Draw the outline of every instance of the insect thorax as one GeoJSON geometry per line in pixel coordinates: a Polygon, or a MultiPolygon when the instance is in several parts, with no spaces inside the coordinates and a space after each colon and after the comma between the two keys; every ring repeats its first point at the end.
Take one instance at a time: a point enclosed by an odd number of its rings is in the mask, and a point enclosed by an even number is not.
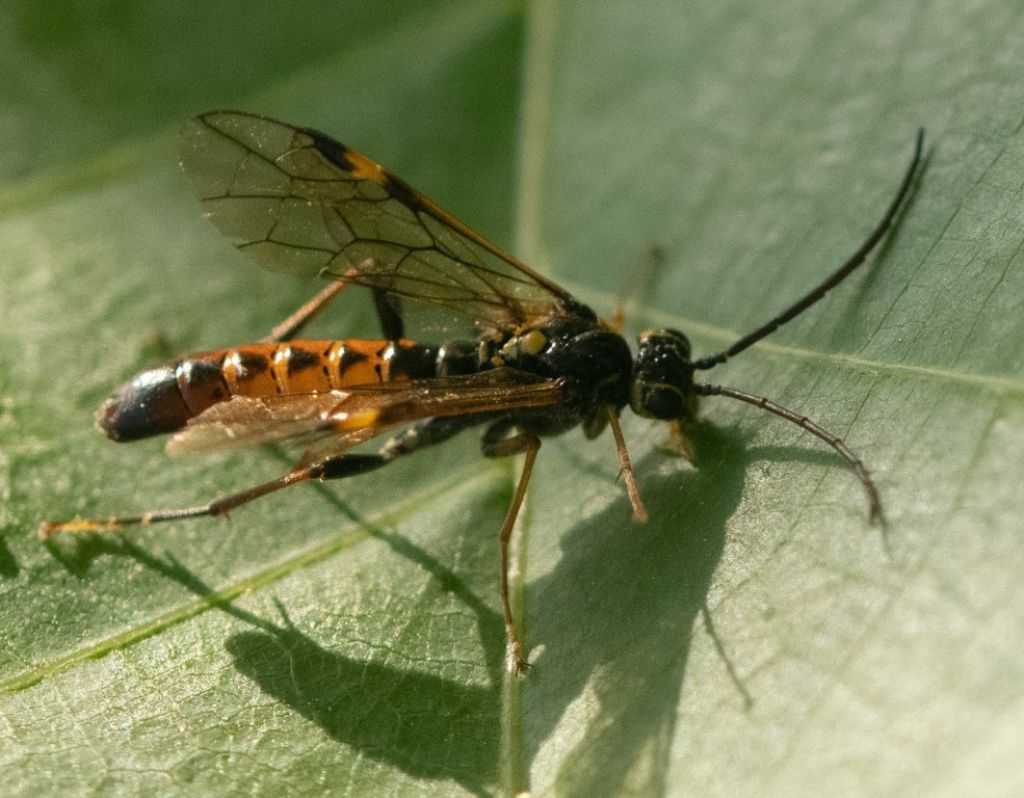
{"type": "Polygon", "coordinates": [[[540,325],[496,339],[480,339],[478,358],[480,370],[505,366],[550,378],[568,379],[573,400],[568,410],[578,423],[594,414],[595,410],[609,404],[619,409],[627,404],[633,363],[629,346],[621,336],[605,328],[595,319],[577,316],[556,316],[540,325]]]}

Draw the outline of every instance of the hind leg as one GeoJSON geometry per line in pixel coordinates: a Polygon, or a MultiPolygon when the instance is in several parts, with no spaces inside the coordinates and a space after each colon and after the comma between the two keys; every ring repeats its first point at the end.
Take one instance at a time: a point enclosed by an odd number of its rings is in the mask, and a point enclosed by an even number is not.
{"type": "Polygon", "coordinates": [[[130,516],[114,516],[103,519],[78,519],[66,522],[44,522],[38,529],[40,537],[47,539],[60,532],[99,532],[205,516],[221,516],[249,502],[287,487],[312,479],[327,480],[351,477],[380,468],[398,457],[442,442],[468,426],[465,419],[453,418],[429,419],[412,426],[390,440],[375,454],[348,453],[328,457],[306,466],[297,466],[280,477],[233,494],[217,498],[205,504],[192,507],[150,511],[130,516]]]}

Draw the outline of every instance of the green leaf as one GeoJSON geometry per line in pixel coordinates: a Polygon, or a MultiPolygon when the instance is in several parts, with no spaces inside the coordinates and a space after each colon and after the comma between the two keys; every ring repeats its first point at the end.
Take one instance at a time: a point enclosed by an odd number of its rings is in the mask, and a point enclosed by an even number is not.
{"type": "MultiPolygon", "coordinates": [[[[526,12],[502,3],[365,3],[282,6],[224,3],[183,10],[149,3],[13,5],[0,13],[0,243],[0,759],[7,793],[123,792],[429,794],[643,795],[1018,794],[1024,789],[1017,760],[1024,729],[1021,452],[1024,448],[1024,181],[1024,23],[1014,3],[823,4],[806,1],[774,4],[536,3],[526,12]],[[665,430],[627,415],[625,429],[651,523],[632,525],[610,436],[588,443],[578,431],[544,442],[516,544],[516,598],[534,668],[524,681],[504,677],[496,535],[514,484],[511,464],[480,460],[472,435],[348,484],[302,487],[235,512],[230,523],[194,521],[118,536],[38,542],[38,521],[189,504],[275,476],[288,464],[266,451],[171,462],[156,441],[117,447],[91,429],[92,411],[115,384],[170,352],[252,341],[305,300],[315,287],[252,268],[204,221],[175,164],[174,130],[189,113],[237,106],[320,128],[365,151],[606,313],[647,243],[663,248],[666,262],[631,291],[628,331],[666,325],[687,331],[699,353],[716,351],[797,299],[856,248],[892,197],[919,125],[926,126],[930,160],[898,228],[866,268],[802,317],[705,379],[766,395],[842,436],[873,470],[890,524],[885,534],[868,524],[864,493],[842,460],[794,425],[726,399],[704,401],[691,464],[655,452],[665,430]]],[[[369,307],[345,296],[344,310],[316,323],[322,335],[369,334],[369,307]]]]}

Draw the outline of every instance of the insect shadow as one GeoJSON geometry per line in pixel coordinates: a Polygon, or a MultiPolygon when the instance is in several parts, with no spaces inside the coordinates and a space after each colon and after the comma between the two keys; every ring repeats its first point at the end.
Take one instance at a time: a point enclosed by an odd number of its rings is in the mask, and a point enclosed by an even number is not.
{"type": "MultiPolygon", "coordinates": [[[[692,637],[707,610],[707,593],[724,548],[726,523],[739,503],[748,466],[759,457],[758,450],[745,449],[741,434],[698,422],[690,431],[697,469],[683,475],[653,476],[655,453],[641,460],[644,496],[652,511],[648,526],[627,528],[619,502],[569,531],[561,541],[562,556],[554,571],[528,588],[528,603],[537,610],[529,615],[530,643],[539,651],[526,693],[526,761],[535,757],[541,744],[550,738],[565,712],[587,690],[599,704],[585,730],[572,732],[580,742],[564,756],[554,791],[561,795],[611,795],[629,792],[646,796],[666,793],[665,779],[692,637]],[[647,784],[636,784],[637,772],[646,773],[647,784]]],[[[736,700],[743,705],[749,700],[739,684],[736,700]]],[[[734,675],[733,664],[726,660],[725,670],[734,675]]],[[[707,616],[704,624],[714,634],[707,616]]]]}
{"type": "Polygon", "coordinates": [[[553,572],[528,587],[528,603],[537,610],[529,616],[530,643],[538,652],[526,695],[526,759],[529,763],[555,731],[565,712],[587,691],[598,702],[584,729],[572,732],[579,742],[563,757],[553,792],[563,797],[626,794],[661,796],[671,792],[666,780],[677,724],[686,717],[679,712],[692,640],[702,626],[722,660],[723,676],[734,683],[737,707],[756,708],[757,697],[742,682],[743,663],[730,659],[728,638],[720,639],[713,625],[707,596],[725,545],[727,523],[739,504],[746,476],[756,462],[802,462],[828,466],[832,461],[828,453],[796,446],[749,447],[743,433],[698,421],[687,429],[695,450],[696,470],[685,475],[652,476],[653,453],[640,462],[645,499],[653,511],[645,528],[626,527],[619,503],[569,531],[561,541],[562,557],[553,572]]]}
{"type": "MultiPolygon", "coordinates": [[[[475,795],[490,795],[498,756],[500,699],[497,681],[485,686],[471,686],[420,672],[359,660],[328,650],[295,627],[286,617],[283,625],[238,633],[225,643],[238,672],[255,683],[262,692],[294,710],[322,728],[332,739],[358,750],[362,755],[389,763],[415,778],[452,779],[475,795]]],[[[491,626],[499,636],[494,645],[503,645],[501,618],[495,613],[491,626]]]]}
{"type": "MultiPolygon", "coordinates": [[[[748,466],[759,460],[818,459],[819,453],[798,448],[746,448],[742,434],[699,421],[690,430],[696,453],[696,470],[661,477],[652,474],[656,453],[641,460],[645,497],[655,511],[646,527],[628,527],[621,501],[570,529],[561,540],[562,557],[552,573],[528,585],[530,643],[537,655],[525,685],[525,770],[568,709],[589,686],[600,706],[579,744],[563,761],[560,795],[615,794],[643,758],[655,757],[643,769],[649,780],[639,794],[662,795],[692,636],[707,605],[707,592],[724,547],[726,523],[739,503],[748,466]]],[[[330,490],[322,493],[398,555],[417,563],[475,614],[489,682],[475,686],[418,672],[348,657],[330,650],[291,622],[284,607],[276,601],[281,619],[270,619],[222,600],[215,607],[252,627],[229,637],[224,643],[237,671],[267,695],[316,724],[334,740],[417,778],[452,779],[477,796],[494,794],[500,766],[502,678],[506,639],[500,614],[479,599],[458,575],[410,540],[376,527],[355,516],[330,490]]],[[[51,544],[51,550],[70,572],[82,575],[96,557],[107,555],[128,557],[208,600],[216,591],[175,558],[156,556],[127,538],[81,537],[72,552],[51,544]]],[[[737,702],[748,700],[739,684],[737,702]]]]}
{"type": "Polygon", "coordinates": [[[99,556],[119,556],[133,559],[146,568],[178,583],[196,596],[214,601],[214,607],[253,628],[231,635],[224,643],[237,671],[267,695],[316,724],[334,740],[358,750],[363,755],[388,763],[419,779],[452,779],[473,794],[492,795],[498,764],[501,673],[505,640],[502,616],[482,603],[458,577],[414,544],[384,530],[363,527],[398,553],[420,564],[477,614],[481,638],[487,655],[488,685],[476,686],[408,670],[352,658],[329,650],[293,624],[282,603],[274,599],[281,620],[273,620],[234,605],[231,599],[216,600],[215,589],[171,555],[157,556],[128,539],[99,536],[80,537],[72,550],[52,545],[51,550],[68,571],[81,576],[99,556]]]}

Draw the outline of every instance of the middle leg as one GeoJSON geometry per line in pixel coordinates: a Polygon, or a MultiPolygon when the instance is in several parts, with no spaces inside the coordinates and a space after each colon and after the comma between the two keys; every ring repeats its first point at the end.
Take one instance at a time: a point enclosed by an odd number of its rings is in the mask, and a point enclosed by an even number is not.
{"type": "MultiPolygon", "coordinates": [[[[260,340],[264,343],[281,343],[291,340],[336,297],[352,284],[343,279],[337,279],[317,294],[288,317],[272,329],[268,335],[260,340]]],[[[384,337],[389,340],[398,340],[404,337],[404,325],[399,298],[379,288],[371,288],[375,309],[384,337]]],[[[345,276],[357,273],[350,269],[345,276]]]]}
{"type": "Polygon", "coordinates": [[[511,456],[520,453],[526,454],[523,470],[499,534],[501,549],[501,572],[500,591],[503,609],[510,666],[516,674],[524,674],[530,665],[523,654],[523,649],[511,610],[509,592],[509,544],[516,520],[523,503],[541,441],[537,436],[529,433],[521,433],[506,437],[514,427],[510,421],[498,421],[485,432],[482,446],[485,456],[494,458],[511,456]]]}

